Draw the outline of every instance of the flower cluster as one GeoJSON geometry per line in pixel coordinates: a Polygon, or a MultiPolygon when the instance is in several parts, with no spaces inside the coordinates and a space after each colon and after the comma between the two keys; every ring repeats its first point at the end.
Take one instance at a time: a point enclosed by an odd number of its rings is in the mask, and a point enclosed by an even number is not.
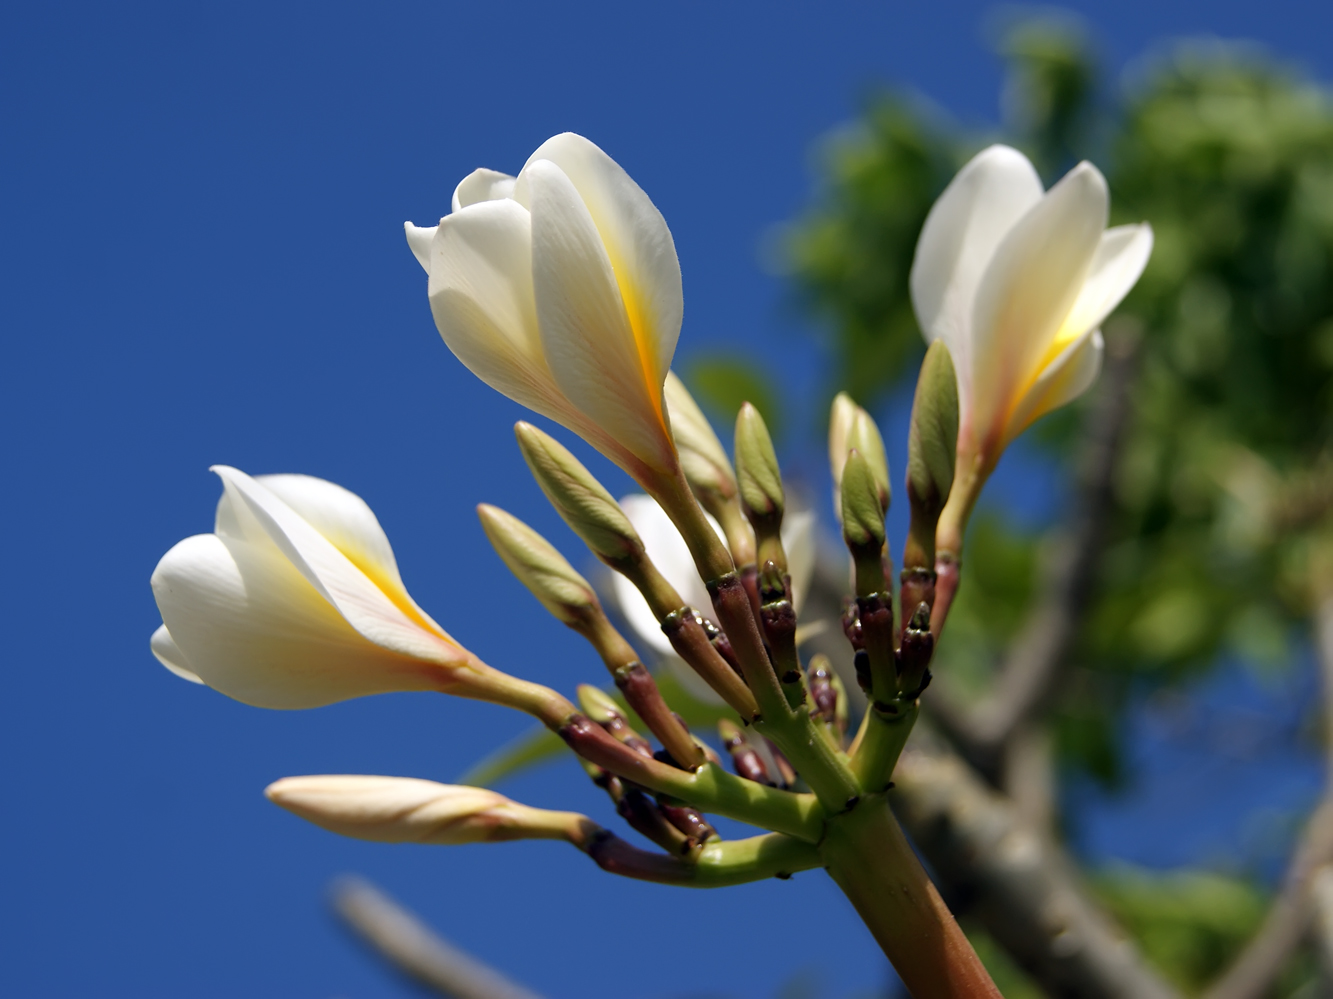
{"type": "Polygon", "coordinates": [[[526,422],[515,427],[520,450],[544,494],[615,579],[607,590],[632,638],[620,633],[593,586],[539,533],[495,505],[478,507],[483,528],[502,559],[545,609],[588,641],[610,676],[607,689],[583,684],[576,705],[551,689],[489,666],[444,631],[408,594],[379,521],[360,498],[329,482],[296,474],[252,477],[224,465],[214,532],[183,540],[162,558],[151,581],[163,622],[150,647],[171,672],[258,707],[304,708],[386,691],[438,691],[524,710],[561,736],[625,821],[662,851],[636,849],[582,815],[528,808],[490,791],[387,776],[290,777],[268,788],[274,802],[336,833],[384,841],[452,844],[518,838],[564,838],[614,874],[710,887],[824,866],[845,890],[906,978],[921,973],[922,953],[901,930],[910,921],[956,963],[970,950],[897,833],[883,796],[914,719],[955,582],[963,529],[978,492],[1006,446],[1036,418],[1082,393],[1095,378],[1103,348],[1099,325],[1143,271],[1153,240],[1147,225],[1106,229],[1107,185],[1093,166],[1081,163],[1047,193],[1023,155],[996,145],[962,169],[928,216],[911,271],[911,292],[929,348],[914,402],[906,486],[913,516],[896,598],[884,524],[893,493],[883,443],[873,418],[845,395],[834,401],[829,442],[836,505],[854,571],[842,623],[851,648],[845,664],[802,654],[797,621],[815,564],[813,515],[790,509],[764,417],[748,403],[739,413],[731,456],[671,368],[683,312],[680,268],[669,228],[646,194],[597,145],[568,133],[540,145],[516,176],[478,169],[455,188],[451,212],[430,228],[406,224],[407,243],[427,274],[430,311],[449,350],[490,386],[579,435],[629,473],[646,492],[617,501],[556,439],[526,422]],[[733,770],[675,714],[636,645],[714,713],[733,770]],[[769,830],[751,839],[723,843],[707,817],[710,811],[769,830]],[[633,718],[662,746],[656,752],[633,718]]]}

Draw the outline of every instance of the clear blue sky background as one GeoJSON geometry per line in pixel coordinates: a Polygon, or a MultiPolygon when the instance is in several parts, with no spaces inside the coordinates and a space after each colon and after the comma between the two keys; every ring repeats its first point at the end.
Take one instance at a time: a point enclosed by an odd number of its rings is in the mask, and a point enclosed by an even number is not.
{"type": "MultiPolygon", "coordinates": [[[[797,970],[813,969],[838,997],[882,986],[883,961],[839,894],[817,873],[708,896],[615,880],[555,843],[438,850],[353,843],[313,829],[266,803],[259,791],[280,775],[326,772],[390,773],[447,779],[524,726],[501,710],[426,696],[386,696],[304,713],[263,712],[170,677],[147,653],[157,618],[147,582],[157,558],[181,537],[209,530],[218,489],[208,464],[322,475],[361,493],[381,517],[415,597],[485,659],[566,689],[600,674],[573,636],[542,616],[490,552],[471,512],[478,500],[501,503],[569,545],[524,472],[509,431],[520,410],[475,382],[444,349],[429,319],[422,273],[402,243],[402,220],[430,223],[446,211],[455,181],[479,164],[513,172],[546,136],[570,128],[594,138],[630,171],[668,217],[681,255],[687,299],[682,355],[722,341],[762,349],[773,367],[818,362],[755,252],[762,233],[808,202],[811,150],[876,81],[914,87],[968,122],[995,121],[1000,69],[981,32],[986,5],[972,3],[437,4],[9,4],[0,16],[0,196],[5,557],[0,758],[4,759],[0,993],[13,996],[390,997],[413,994],[343,937],[322,907],[329,877],[354,870],[376,879],[462,944],[550,996],[770,996],[797,970]]],[[[1160,37],[1203,32],[1261,39],[1326,78],[1333,74],[1333,14],[1321,3],[1129,3],[1084,6],[1114,67],[1160,37]]],[[[597,792],[568,764],[515,780],[505,790],[532,803],[608,814],[597,792]]],[[[1134,837],[1110,825],[1100,852],[1134,853],[1134,837]]]]}

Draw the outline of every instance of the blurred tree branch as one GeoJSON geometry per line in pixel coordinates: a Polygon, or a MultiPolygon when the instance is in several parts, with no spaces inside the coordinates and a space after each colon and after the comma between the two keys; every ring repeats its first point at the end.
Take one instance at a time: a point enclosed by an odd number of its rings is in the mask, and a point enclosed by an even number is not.
{"type": "Polygon", "coordinates": [[[1333,724],[1333,588],[1326,578],[1318,581],[1315,613],[1316,651],[1322,688],[1325,753],[1325,789],[1294,850],[1279,891],[1261,927],[1222,978],[1206,992],[1206,999],[1262,999],[1309,930],[1316,912],[1315,887],[1318,876],[1333,862],[1333,742],[1328,733],[1333,724]]]}
{"type": "Polygon", "coordinates": [[[494,969],[449,943],[383,892],[364,879],[349,877],[336,881],[331,890],[331,904],[336,914],[369,949],[397,970],[426,988],[450,999],[542,999],[539,995],[514,983],[494,969]]]}
{"type": "Polygon", "coordinates": [[[1086,999],[1170,999],[1177,994],[1145,964],[1135,945],[1090,896],[1070,859],[1051,838],[1034,829],[1014,803],[987,785],[942,739],[919,724],[895,772],[896,810],[943,883],[953,904],[977,919],[1050,996],[1077,996],[1086,999]]]}

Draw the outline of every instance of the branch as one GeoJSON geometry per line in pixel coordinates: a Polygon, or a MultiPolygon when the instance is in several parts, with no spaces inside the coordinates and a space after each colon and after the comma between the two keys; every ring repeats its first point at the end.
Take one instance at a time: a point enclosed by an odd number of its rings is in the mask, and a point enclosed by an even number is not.
{"type": "Polygon", "coordinates": [[[1129,320],[1121,320],[1122,327],[1107,340],[1107,361],[1098,399],[1086,420],[1077,495],[1067,523],[1058,535],[1041,574],[1043,584],[1038,599],[1009,650],[989,697],[973,708],[957,704],[943,684],[927,701],[937,720],[971,762],[988,774],[994,774],[1009,738],[1040,709],[1054,687],[1076,635],[1090,595],[1105,526],[1112,504],[1113,475],[1130,409],[1129,392],[1137,366],[1139,335],[1129,320]]]}
{"type": "Polygon", "coordinates": [[[1329,738],[1328,728],[1333,722],[1333,590],[1325,588],[1321,594],[1315,617],[1316,649],[1322,684],[1326,748],[1326,771],[1324,792],[1294,851],[1278,895],[1272,904],[1261,927],[1226,973],[1206,994],[1206,999],[1258,999],[1266,994],[1269,987],[1305,935],[1314,912],[1313,888],[1317,875],[1333,861],[1333,739],[1329,738]]]}
{"type": "Polygon", "coordinates": [[[1012,803],[986,785],[945,742],[919,725],[895,772],[895,790],[891,793],[896,811],[951,896],[965,900],[969,911],[1049,995],[1099,999],[1175,999],[1176,993],[1145,964],[1136,947],[1088,895],[1070,858],[1050,839],[1035,832],[1012,803]]]}
{"type": "Polygon", "coordinates": [[[359,878],[349,877],[334,883],[331,902],[335,912],[370,949],[400,972],[434,992],[451,999],[542,999],[539,995],[509,980],[497,971],[449,943],[372,884],[359,878]]]}

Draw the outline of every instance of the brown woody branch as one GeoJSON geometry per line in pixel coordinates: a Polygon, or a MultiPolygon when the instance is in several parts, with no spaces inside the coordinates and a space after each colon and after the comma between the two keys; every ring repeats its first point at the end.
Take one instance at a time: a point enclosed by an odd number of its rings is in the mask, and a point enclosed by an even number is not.
{"type": "Polygon", "coordinates": [[[1333,860],[1333,741],[1328,730],[1333,724],[1333,588],[1324,585],[1315,615],[1316,648],[1322,686],[1326,749],[1325,791],[1294,850],[1280,889],[1259,930],[1225,974],[1206,992],[1206,999],[1258,999],[1267,994],[1272,983],[1308,932],[1315,913],[1314,886],[1317,878],[1333,860]]]}

